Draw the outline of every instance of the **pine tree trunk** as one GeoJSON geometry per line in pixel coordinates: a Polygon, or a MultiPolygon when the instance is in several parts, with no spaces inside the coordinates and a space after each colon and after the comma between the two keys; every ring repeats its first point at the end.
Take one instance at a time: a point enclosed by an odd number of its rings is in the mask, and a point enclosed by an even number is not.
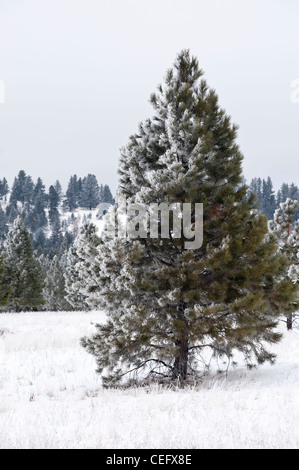
{"type": "Polygon", "coordinates": [[[292,330],[293,322],[293,316],[291,313],[287,318],[287,330],[292,330]]]}
{"type": "Polygon", "coordinates": [[[183,300],[180,300],[178,306],[178,318],[184,322],[184,326],[180,332],[179,338],[175,341],[175,345],[178,349],[178,355],[175,357],[172,374],[172,380],[177,380],[182,381],[186,380],[187,376],[188,368],[188,355],[189,349],[188,332],[188,328],[187,323],[185,317],[185,310],[186,306],[183,300]]]}
{"type": "Polygon", "coordinates": [[[172,376],[172,380],[177,380],[182,381],[186,380],[187,376],[188,366],[188,339],[184,339],[182,340],[178,340],[175,346],[179,346],[179,352],[178,356],[176,356],[174,363],[172,376]]]}

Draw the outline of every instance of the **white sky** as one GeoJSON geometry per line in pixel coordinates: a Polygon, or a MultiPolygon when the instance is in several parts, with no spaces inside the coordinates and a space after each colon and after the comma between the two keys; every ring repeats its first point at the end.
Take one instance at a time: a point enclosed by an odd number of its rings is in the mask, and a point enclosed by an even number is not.
{"type": "Polygon", "coordinates": [[[276,190],[284,181],[299,184],[298,171],[299,147],[299,104],[291,101],[292,81],[299,78],[299,0],[37,0],[36,0],[0,0],[0,79],[5,83],[5,103],[0,105],[0,178],[6,177],[10,184],[21,168],[35,179],[40,176],[48,187],[59,179],[64,187],[72,174],[83,176],[94,172],[100,183],[109,184],[112,190],[116,190],[119,147],[127,142],[129,135],[136,131],[140,121],[154,114],[148,100],[181,49],[188,48],[198,58],[209,85],[216,89],[221,105],[240,127],[238,141],[245,158],[243,163],[244,175],[248,182],[255,176],[271,176],[276,190]]]}

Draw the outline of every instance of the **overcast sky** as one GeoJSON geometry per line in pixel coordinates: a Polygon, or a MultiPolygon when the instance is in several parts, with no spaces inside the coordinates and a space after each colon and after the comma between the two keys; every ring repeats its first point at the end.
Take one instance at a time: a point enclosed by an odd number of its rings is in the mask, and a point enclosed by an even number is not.
{"type": "Polygon", "coordinates": [[[284,182],[299,184],[299,103],[291,102],[292,82],[299,78],[299,0],[58,0],[0,0],[0,79],[5,85],[5,103],[0,104],[0,178],[6,177],[10,183],[22,168],[35,179],[41,176],[47,187],[58,178],[64,187],[72,173],[82,177],[93,172],[100,183],[109,184],[114,193],[116,188],[119,148],[127,142],[129,135],[136,131],[139,122],[154,114],[148,102],[150,95],[163,80],[166,70],[171,67],[179,50],[187,48],[196,56],[210,86],[216,89],[221,105],[240,128],[238,140],[244,157],[243,170],[248,183],[255,176],[266,177],[271,176],[276,190],[284,182]]]}

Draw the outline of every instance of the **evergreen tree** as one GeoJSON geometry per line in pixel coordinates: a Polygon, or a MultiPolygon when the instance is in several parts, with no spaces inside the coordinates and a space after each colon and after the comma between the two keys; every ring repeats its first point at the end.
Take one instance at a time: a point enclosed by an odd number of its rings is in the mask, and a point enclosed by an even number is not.
{"type": "Polygon", "coordinates": [[[103,203],[108,203],[113,205],[115,202],[110,189],[108,185],[101,185],[100,192],[100,202],[103,203]]]}
{"type": "Polygon", "coordinates": [[[262,183],[263,185],[261,178],[253,178],[250,184],[249,188],[249,192],[250,194],[253,193],[255,194],[257,198],[257,203],[260,210],[263,204],[262,198],[263,200],[262,193],[262,183]]]}
{"type": "Polygon", "coordinates": [[[96,176],[92,174],[88,174],[83,180],[82,184],[82,188],[80,200],[80,206],[86,208],[90,210],[94,208],[99,204],[100,200],[100,189],[97,180],[96,176]]]}
{"type": "Polygon", "coordinates": [[[35,185],[34,184],[33,195],[33,202],[38,195],[42,195],[45,203],[46,199],[45,188],[45,186],[41,178],[39,176],[35,185]]]}
{"type": "Polygon", "coordinates": [[[16,207],[17,207],[17,202],[20,202],[23,208],[24,208],[28,211],[32,202],[33,198],[34,183],[33,182],[31,176],[27,176],[24,170],[21,170],[18,175],[18,177],[14,179],[14,182],[12,188],[10,199],[10,203],[16,207]]]}
{"type": "Polygon", "coordinates": [[[51,259],[43,255],[38,259],[44,271],[45,277],[45,281],[46,285],[43,291],[43,295],[45,300],[45,310],[52,311],[67,311],[71,310],[71,305],[66,301],[65,281],[63,271],[63,266],[61,261],[56,255],[51,259]]]}
{"type": "Polygon", "coordinates": [[[299,200],[299,190],[297,186],[293,183],[291,183],[290,187],[289,185],[289,190],[288,197],[291,199],[295,200],[299,200]]]}
{"type": "Polygon", "coordinates": [[[7,217],[1,206],[0,207],[0,241],[4,241],[8,232],[7,217]]]}
{"type": "Polygon", "coordinates": [[[34,190],[34,184],[32,179],[30,175],[26,176],[24,185],[22,189],[23,189],[23,196],[24,200],[23,207],[24,205],[26,211],[29,212],[31,207],[32,204],[33,206],[34,190]]]}
{"type": "Polygon", "coordinates": [[[66,231],[63,237],[62,250],[61,254],[61,258],[64,257],[64,256],[74,242],[75,237],[74,237],[73,233],[66,231]]]}
{"type": "Polygon", "coordinates": [[[79,178],[78,178],[76,186],[76,192],[78,203],[79,207],[80,206],[81,196],[82,198],[83,181],[81,177],[79,178]]]}
{"type": "Polygon", "coordinates": [[[59,195],[55,188],[51,185],[49,189],[49,195],[48,199],[49,209],[49,221],[51,226],[53,227],[56,223],[60,221],[60,216],[58,208],[59,206],[59,195]]]}
{"type": "Polygon", "coordinates": [[[7,181],[5,177],[1,180],[0,181],[0,199],[5,199],[7,194],[8,194],[9,190],[8,182],[7,181]]]}
{"type": "Polygon", "coordinates": [[[277,208],[279,208],[281,203],[285,202],[289,196],[289,185],[285,183],[283,183],[279,191],[278,190],[277,199],[277,208]]]}
{"type": "Polygon", "coordinates": [[[4,262],[4,255],[0,256],[0,307],[2,307],[6,305],[9,299],[9,298],[11,291],[10,287],[7,284],[5,267],[4,262]]]}
{"type": "Polygon", "coordinates": [[[85,245],[88,240],[88,233],[90,230],[86,224],[81,229],[80,233],[75,240],[73,245],[70,247],[66,257],[66,262],[64,274],[65,280],[66,299],[75,310],[82,310],[86,311],[91,309],[88,302],[87,284],[91,283],[91,279],[86,279],[85,275],[82,271],[81,267],[86,263],[88,265],[90,261],[85,259],[85,245]]]}
{"type": "Polygon", "coordinates": [[[22,218],[24,222],[24,224],[32,234],[33,233],[37,230],[38,227],[36,214],[34,214],[31,210],[29,213],[25,210],[23,211],[22,211],[20,215],[22,218]]]}
{"type": "Polygon", "coordinates": [[[77,175],[73,175],[70,179],[67,189],[64,201],[63,202],[63,206],[64,210],[71,211],[75,210],[78,206],[79,191],[78,184],[78,180],[77,175]]]}
{"type": "MultiPolygon", "coordinates": [[[[140,124],[138,133],[131,136],[128,144],[120,153],[118,204],[123,197],[130,203],[154,204],[203,203],[203,242],[201,248],[187,249],[185,243],[189,241],[188,234],[182,233],[180,238],[173,238],[173,226],[168,232],[168,237],[159,233],[152,239],[147,229],[144,236],[139,226],[135,240],[103,234],[102,241],[98,248],[99,270],[97,275],[98,295],[98,308],[104,308],[108,316],[108,322],[97,326],[97,333],[90,338],[82,338],[82,345],[97,358],[98,372],[103,373],[104,385],[119,383],[125,376],[144,375],[182,381],[199,373],[202,352],[209,348],[216,354],[231,357],[235,348],[243,353],[249,367],[257,363],[274,360],[274,355],[266,350],[266,343],[276,343],[281,336],[275,331],[280,313],[290,309],[290,303],[297,293],[294,285],[283,276],[288,267],[287,259],[277,252],[275,236],[267,236],[267,218],[257,212],[253,197],[247,197],[247,187],[242,184],[241,163],[243,158],[236,143],[237,128],[219,106],[216,92],[208,88],[196,59],[191,58],[188,51],[183,51],[177,58],[174,67],[167,72],[165,83],[150,97],[156,116],[140,124]]],[[[192,228],[196,228],[194,206],[192,206],[192,228]]],[[[128,221],[134,224],[134,216],[128,221]]]]}
{"type": "Polygon", "coordinates": [[[19,214],[17,207],[17,205],[13,203],[10,203],[6,208],[5,214],[7,222],[11,224],[12,224],[19,214]]]}
{"type": "Polygon", "coordinates": [[[253,178],[250,184],[249,191],[250,194],[253,193],[257,196],[257,201],[258,207],[261,213],[266,215],[268,219],[272,219],[276,205],[276,199],[272,181],[270,177],[268,177],[267,180],[259,178],[253,178]]]}
{"type": "Polygon", "coordinates": [[[34,205],[32,213],[33,213],[34,218],[34,222],[35,222],[33,231],[35,232],[39,229],[42,228],[46,228],[48,224],[48,220],[47,218],[45,208],[46,210],[46,204],[45,195],[41,192],[36,195],[36,196],[34,200],[34,205]]]}
{"type": "MultiPolygon", "coordinates": [[[[294,284],[299,284],[299,224],[298,220],[294,225],[294,216],[299,206],[299,201],[288,198],[285,202],[280,204],[280,209],[277,209],[274,214],[274,220],[270,221],[269,224],[270,231],[275,234],[278,240],[279,247],[279,251],[285,254],[289,260],[290,266],[288,273],[288,275],[294,284]]],[[[299,301],[293,303],[293,309],[294,311],[287,316],[287,329],[291,330],[293,326],[294,314],[299,305],[299,301]]]]}
{"type": "Polygon", "coordinates": [[[8,234],[5,244],[5,257],[4,264],[6,271],[6,282],[11,291],[10,297],[7,306],[10,310],[18,312],[22,311],[37,310],[43,307],[44,301],[42,294],[44,286],[44,278],[42,270],[34,255],[32,242],[28,231],[24,225],[21,218],[17,217],[12,228],[8,234]]]}
{"type": "Polygon", "coordinates": [[[34,249],[37,253],[41,255],[47,251],[47,245],[48,245],[44,230],[41,228],[39,229],[38,229],[34,236],[34,249]]]}
{"type": "Polygon", "coordinates": [[[59,202],[59,205],[62,200],[63,193],[61,184],[58,179],[57,181],[56,179],[55,185],[54,183],[54,188],[58,196],[58,204],[59,202]]]}
{"type": "MultiPolygon", "coordinates": [[[[281,203],[283,203],[289,198],[293,200],[299,200],[299,188],[293,183],[290,185],[283,183],[281,187],[277,193],[276,200],[276,209],[280,208],[281,203]]],[[[299,219],[299,210],[298,208],[296,212],[293,216],[293,221],[295,221],[299,219]]]]}
{"type": "MultiPolygon", "coordinates": [[[[35,233],[38,229],[46,227],[48,223],[46,213],[45,211],[46,207],[46,198],[45,187],[40,177],[37,181],[32,192],[32,207],[30,207],[30,203],[28,200],[28,209],[23,212],[23,217],[24,223],[28,229],[29,228],[32,233],[35,233]]],[[[28,181],[28,187],[31,187],[30,179],[26,181],[28,181]]]]}
{"type": "Polygon", "coordinates": [[[83,308],[82,305],[90,309],[97,308],[99,291],[97,282],[99,265],[97,258],[98,253],[97,249],[100,243],[100,240],[97,234],[97,230],[94,224],[90,223],[85,223],[82,227],[80,233],[75,242],[74,249],[70,251],[69,263],[66,271],[67,283],[66,289],[68,294],[68,298],[74,307],[83,308]],[[84,299],[83,304],[82,303],[82,299],[84,299]]]}
{"type": "Polygon", "coordinates": [[[11,191],[9,202],[10,206],[16,209],[18,200],[21,198],[19,185],[18,184],[17,178],[15,176],[11,191]]]}
{"type": "Polygon", "coordinates": [[[63,244],[63,235],[62,233],[60,220],[56,220],[58,221],[55,221],[52,227],[52,232],[48,242],[50,250],[51,257],[60,253],[62,244],[63,244]]]}
{"type": "Polygon", "coordinates": [[[262,187],[262,200],[261,209],[262,213],[266,215],[268,219],[269,220],[273,218],[273,216],[275,209],[276,202],[275,199],[275,194],[273,189],[273,185],[272,181],[270,177],[268,177],[267,180],[263,180],[262,187]]]}

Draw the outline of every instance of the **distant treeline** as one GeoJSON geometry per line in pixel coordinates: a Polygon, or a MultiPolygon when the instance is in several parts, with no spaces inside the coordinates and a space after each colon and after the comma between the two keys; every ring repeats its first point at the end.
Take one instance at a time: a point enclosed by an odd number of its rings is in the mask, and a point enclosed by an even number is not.
{"type": "Polygon", "coordinates": [[[0,179],[0,241],[4,242],[10,229],[17,217],[21,217],[32,238],[34,249],[38,249],[42,254],[59,255],[69,248],[76,234],[75,216],[72,214],[74,230],[70,231],[66,230],[66,218],[61,216],[67,212],[72,212],[79,208],[90,210],[94,209],[101,203],[109,203],[114,204],[114,199],[108,185],[99,184],[94,174],[89,174],[82,178],[75,175],[71,176],[65,194],[58,179],[47,191],[40,176],[35,183],[31,176],[26,174],[22,169],[15,178],[10,189],[6,178],[0,179]]]}
{"type": "MultiPolygon", "coordinates": [[[[275,210],[280,208],[280,204],[285,202],[289,198],[293,200],[299,200],[299,188],[293,183],[289,184],[283,183],[280,188],[276,194],[273,188],[273,184],[271,178],[263,179],[255,177],[251,181],[249,187],[249,191],[255,193],[257,196],[258,204],[260,212],[266,215],[269,220],[272,220],[274,215],[275,210]]],[[[299,209],[294,216],[294,221],[299,220],[299,209]]]]}

